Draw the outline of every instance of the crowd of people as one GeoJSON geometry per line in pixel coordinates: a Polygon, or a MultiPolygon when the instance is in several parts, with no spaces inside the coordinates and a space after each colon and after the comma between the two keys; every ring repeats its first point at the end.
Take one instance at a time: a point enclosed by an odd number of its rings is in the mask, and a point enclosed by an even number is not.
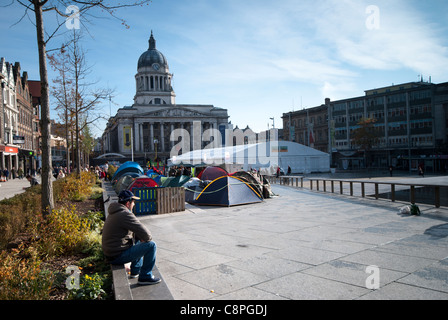
{"type": "MultiPolygon", "coordinates": [[[[21,168],[16,169],[14,166],[11,170],[0,168],[0,182],[6,182],[13,179],[25,179],[28,175],[32,177],[40,176],[42,171],[41,167],[36,170],[32,170],[30,169],[26,172],[21,168]]],[[[52,174],[55,179],[61,179],[67,176],[77,168],[70,167],[70,168],[63,166],[55,166],[52,170],[52,174]]],[[[105,179],[107,174],[107,164],[104,166],[98,166],[94,167],[92,166],[88,167],[88,166],[81,168],[83,172],[84,171],[90,171],[95,173],[100,179],[105,179]]]]}
{"type": "Polygon", "coordinates": [[[17,169],[14,167],[13,167],[10,172],[6,167],[5,169],[1,168],[0,169],[0,180],[1,182],[5,182],[11,179],[17,179],[15,178],[22,179],[25,177],[25,174],[22,168],[17,169]]]}

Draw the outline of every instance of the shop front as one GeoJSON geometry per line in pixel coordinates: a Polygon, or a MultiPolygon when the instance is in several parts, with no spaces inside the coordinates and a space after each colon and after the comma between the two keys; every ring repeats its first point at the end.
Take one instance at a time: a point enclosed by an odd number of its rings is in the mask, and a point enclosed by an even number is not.
{"type": "Polygon", "coordinates": [[[17,170],[18,166],[18,157],[19,149],[16,147],[12,147],[8,146],[0,145],[1,169],[7,169],[11,172],[13,168],[17,170]]]}
{"type": "Polygon", "coordinates": [[[27,174],[31,174],[35,172],[36,168],[36,155],[34,151],[32,150],[20,149],[18,154],[19,160],[19,166],[22,168],[23,172],[27,174]]]}

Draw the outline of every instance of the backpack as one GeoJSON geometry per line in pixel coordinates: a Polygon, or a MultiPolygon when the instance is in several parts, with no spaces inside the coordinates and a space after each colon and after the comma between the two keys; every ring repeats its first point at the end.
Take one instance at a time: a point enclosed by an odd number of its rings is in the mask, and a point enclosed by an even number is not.
{"type": "Polygon", "coordinates": [[[411,204],[411,205],[403,207],[400,210],[400,214],[408,214],[415,215],[419,216],[421,214],[420,210],[418,206],[414,204],[411,204]]]}
{"type": "Polygon", "coordinates": [[[410,207],[410,213],[411,215],[415,215],[419,216],[421,214],[420,210],[418,206],[414,204],[411,204],[410,207]]]}

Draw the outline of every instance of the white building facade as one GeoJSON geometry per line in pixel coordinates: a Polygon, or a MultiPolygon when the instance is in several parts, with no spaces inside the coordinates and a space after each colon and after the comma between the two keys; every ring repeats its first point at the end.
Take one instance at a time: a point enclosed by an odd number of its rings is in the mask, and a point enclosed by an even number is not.
{"type": "Polygon", "coordinates": [[[10,172],[12,168],[18,169],[18,159],[19,145],[14,145],[14,136],[18,134],[18,117],[19,113],[17,105],[15,84],[12,64],[7,63],[4,58],[1,58],[0,65],[1,91],[2,89],[0,110],[1,114],[1,120],[0,161],[0,169],[6,169],[10,172]]]}

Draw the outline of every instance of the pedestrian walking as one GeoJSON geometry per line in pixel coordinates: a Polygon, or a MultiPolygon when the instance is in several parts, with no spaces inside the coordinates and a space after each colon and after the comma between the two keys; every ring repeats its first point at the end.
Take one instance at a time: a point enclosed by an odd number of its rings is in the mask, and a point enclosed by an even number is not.
{"type": "Polygon", "coordinates": [[[418,169],[419,171],[419,175],[423,177],[424,177],[424,172],[423,165],[419,165],[418,169]]]}
{"type": "Polygon", "coordinates": [[[23,179],[23,177],[24,173],[22,168],[20,166],[17,172],[18,173],[18,177],[19,179],[23,179]]]}

